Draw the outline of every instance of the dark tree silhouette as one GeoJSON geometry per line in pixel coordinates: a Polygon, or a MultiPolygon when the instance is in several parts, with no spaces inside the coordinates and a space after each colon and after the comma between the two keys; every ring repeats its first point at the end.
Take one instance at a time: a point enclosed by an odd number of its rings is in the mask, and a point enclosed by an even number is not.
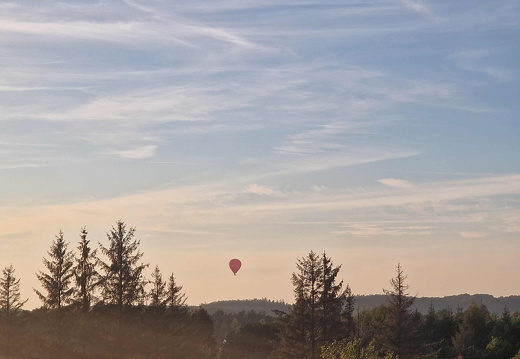
{"type": "Polygon", "coordinates": [[[149,264],[139,263],[143,255],[139,250],[140,241],[134,239],[135,228],[132,227],[127,230],[124,222],[120,220],[116,224],[107,235],[109,243],[107,248],[100,243],[100,251],[108,258],[107,262],[100,260],[97,262],[103,272],[101,284],[103,299],[109,304],[116,305],[120,311],[125,307],[143,303],[145,296],[145,292],[144,288],[146,283],[142,272],[149,264]]]}
{"type": "Polygon", "coordinates": [[[348,336],[351,329],[354,300],[349,286],[344,290],[342,289],[343,285],[343,280],[338,283],[336,281],[341,266],[334,267],[331,258],[326,256],[324,252],[321,258],[322,269],[321,288],[320,296],[321,316],[319,323],[321,334],[321,339],[323,343],[328,343],[348,336]]]}
{"type": "Polygon", "coordinates": [[[80,236],[81,240],[77,248],[79,252],[78,256],[75,260],[76,264],[74,268],[75,281],[76,285],[75,300],[81,307],[84,312],[88,312],[95,299],[94,292],[96,287],[99,283],[99,276],[96,269],[96,250],[92,251],[89,245],[90,241],[86,239],[88,233],[85,227],[81,229],[80,236]]]}
{"type": "Polygon", "coordinates": [[[277,311],[280,336],[280,345],[276,358],[286,358],[293,359],[306,358],[308,351],[307,335],[308,327],[308,316],[307,305],[302,281],[293,282],[294,288],[295,301],[289,313],[277,311]]]}
{"type": "Polygon", "coordinates": [[[9,324],[11,317],[17,313],[29,299],[21,300],[20,289],[20,279],[17,279],[14,273],[15,271],[12,265],[11,265],[2,269],[2,276],[0,279],[0,308],[2,315],[9,324]]]}
{"type": "Polygon", "coordinates": [[[396,276],[390,280],[392,286],[391,290],[382,289],[388,297],[388,304],[384,307],[386,316],[385,327],[382,340],[383,344],[388,350],[396,355],[401,359],[405,359],[411,356],[417,348],[414,346],[414,342],[417,337],[412,308],[415,298],[414,296],[410,296],[408,291],[409,287],[405,282],[407,277],[398,263],[396,270],[396,276]]]}
{"type": "Polygon", "coordinates": [[[296,265],[298,271],[292,274],[292,282],[294,287],[295,303],[289,313],[280,315],[280,326],[281,340],[280,355],[289,358],[307,358],[314,359],[319,357],[321,348],[325,344],[344,337],[348,335],[348,317],[352,315],[353,298],[349,292],[342,289],[343,282],[336,282],[340,267],[334,267],[330,258],[324,252],[321,257],[311,251],[308,256],[297,261],[296,265]],[[347,295],[350,296],[351,306],[348,306],[347,295]]]}
{"type": "Polygon", "coordinates": [[[183,314],[187,313],[188,309],[186,302],[187,299],[185,294],[181,292],[183,287],[178,285],[175,278],[173,273],[169,276],[168,283],[166,289],[166,295],[165,302],[170,311],[175,314],[183,314]]]}
{"type": "Polygon", "coordinates": [[[73,269],[73,254],[67,250],[68,245],[64,240],[62,231],[60,231],[53,242],[48,253],[50,259],[43,258],[44,265],[47,269],[48,273],[39,271],[36,275],[47,294],[43,294],[39,291],[35,289],[34,290],[42,302],[45,308],[54,308],[60,310],[63,306],[71,303],[74,289],[71,286],[74,274],[73,269]]]}
{"type": "Polygon", "coordinates": [[[149,305],[156,311],[166,308],[167,301],[166,284],[162,279],[162,275],[158,266],[156,265],[154,270],[152,273],[152,281],[151,279],[152,289],[150,290],[149,297],[150,301],[149,305]]]}

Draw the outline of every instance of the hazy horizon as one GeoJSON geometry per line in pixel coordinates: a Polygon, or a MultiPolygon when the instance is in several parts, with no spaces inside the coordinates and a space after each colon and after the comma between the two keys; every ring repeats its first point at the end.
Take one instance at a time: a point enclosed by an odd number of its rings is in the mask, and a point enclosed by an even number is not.
{"type": "Polygon", "coordinates": [[[317,2],[289,0],[200,1],[196,3],[123,0],[79,0],[72,2],[19,0],[0,2],[0,68],[0,268],[13,264],[29,309],[41,306],[32,289],[40,287],[35,275],[55,235],[62,230],[71,250],[78,245],[80,228],[86,227],[93,247],[106,242],[106,234],[118,219],[135,228],[150,273],[157,263],[164,275],[173,272],[192,305],[226,299],[266,298],[293,302],[291,276],[297,260],[312,251],[330,256],[355,294],[378,294],[388,287],[398,261],[408,276],[411,293],[426,297],[478,293],[503,296],[520,294],[520,122],[519,117],[520,5],[513,1],[436,1],[402,0],[317,2]],[[230,258],[239,258],[244,265],[235,277],[228,268],[230,258]]]}

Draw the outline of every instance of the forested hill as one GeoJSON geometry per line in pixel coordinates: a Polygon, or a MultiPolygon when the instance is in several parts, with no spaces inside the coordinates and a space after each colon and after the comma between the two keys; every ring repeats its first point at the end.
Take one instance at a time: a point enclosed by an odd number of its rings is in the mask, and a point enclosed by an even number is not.
{"type": "MultiPolygon", "coordinates": [[[[491,313],[501,314],[506,306],[510,312],[520,312],[520,296],[494,297],[492,295],[482,294],[469,295],[469,294],[456,295],[443,297],[417,297],[414,303],[414,308],[417,308],[423,314],[427,312],[431,304],[435,310],[445,309],[450,308],[455,311],[458,309],[464,310],[469,307],[471,303],[484,304],[491,313]]],[[[358,304],[360,309],[373,307],[383,303],[387,300],[385,295],[369,295],[367,296],[356,296],[356,307],[358,304]]]]}
{"type": "MultiPolygon", "coordinates": [[[[510,312],[520,312],[520,296],[495,297],[485,294],[477,294],[473,295],[465,294],[442,297],[420,297],[415,299],[414,307],[424,314],[432,304],[435,310],[451,308],[455,312],[458,308],[465,310],[471,303],[484,304],[491,313],[501,314],[506,306],[510,312]]],[[[268,315],[272,315],[273,310],[287,311],[288,304],[282,301],[274,301],[266,299],[253,299],[251,300],[230,300],[213,302],[201,305],[210,315],[220,310],[226,313],[237,313],[243,311],[247,312],[253,310],[257,312],[263,311],[268,315]]],[[[375,307],[386,302],[386,295],[365,295],[363,296],[356,296],[356,306],[360,309],[375,307]]]]}
{"type": "Polygon", "coordinates": [[[248,312],[253,310],[257,312],[264,312],[268,315],[272,315],[272,310],[288,311],[289,304],[282,301],[275,301],[262,298],[264,299],[236,300],[231,300],[219,301],[203,304],[200,305],[211,315],[220,310],[226,313],[238,313],[242,311],[248,312]]]}

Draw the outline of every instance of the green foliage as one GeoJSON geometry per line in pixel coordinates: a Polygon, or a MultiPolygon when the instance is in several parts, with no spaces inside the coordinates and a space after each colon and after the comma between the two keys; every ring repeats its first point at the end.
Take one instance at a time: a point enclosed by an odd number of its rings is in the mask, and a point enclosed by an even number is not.
{"type": "Polygon", "coordinates": [[[233,331],[228,337],[219,354],[219,358],[234,359],[264,359],[269,357],[271,353],[275,350],[278,344],[278,328],[272,323],[257,322],[253,323],[249,323],[233,331]]]}
{"type": "Polygon", "coordinates": [[[67,250],[68,245],[64,240],[61,230],[53,242],[48,253],[50,259],[43,258],[44,266],[47,268],[48,274],[38,270],[37,277],[47,294],[43,294],[39,291],[35,289],[36,293],[43,303],[45,308],[55,308],[59,309],[72,302],[72,297],[75,287],[71,287],[74,274],[73,269],[73,254],[67,250]]]}
{"type": "Polygon", "coordinates": [[[136,307],[130,310],[131,315],[122,320],[109,307],[102,305],[95,305],[87,316],[80,315],[71,307],[62,310],[62,324],[59,329],[52,325],[53,310],[36,310],[8,330],[0,328],[0,357],[14,359],[150,359],[213,359],[215,355],[214,343],[207,336],[211,329],[211,325],[200,323],[198,315],[173,316],[165,312],[159,319],[149,311],[136,307]]]}
{"type": "Polygon", "coordinates": [[[374,342],[370,342],[367,346],[363,347],[358,339],[349,341],[345,340],[335,341],[322,347],[321,358],[324,359],[394,359],[398,358],[391,353],[381,354],[376,348],[374,342]]]}
{"type": "Polygon", "coordinates": [[[232,300],[217,301],[201,305],[211,314],[221,310],[227,313],[238,313],[243,311],[248,312],[250,311],[272,313],[274,311],[287,311],[289,306],[288,304],[283,301],[277,301],[264,298],[260,299],[232,300]]]}
{"type": "Polygon", "coordinates": [[[455,353],[468,359],[475,358],[480,358],[485,355],[486,347],[491,340],[492,317],[484,304],[471,303],[473,304],[463,312],[459,312],[455,315],[458,322],[458,331],[453,337],[452,342],[455,353]]]}
{"type": "Polygon", "coordinates": [[[213,322],[207,311],[201,307],[191,313],[192,325],[194,329],[194,333],[199,340],[199,344],[198,347],[201,352],[211,357],[215,354],[215,342],[213,336],[214,329],[213,322]]]}
{"type": "Polygon", "coordinates": [[[220,344],[236,331],[246,326],[255,324],[256,323],[274,325],[276,319],[272,316],[268,315],[263,311],[258,312],[254,310],[247,311],[243,311],[236,313],[226,313],[221,310],[219,310],[211,315],[214,325],[214,337],[216,342],[220,344]]]}
{"type": "Polygon", "coordinates": [[[432,305],[423,320],[423,324],[421,329],[422,335],[425,339],[424,345],[426,353],[432,357],[446,358],[455,356],[452,345],[452,338],[457,332],[458,327],[452,312],[449,310],[444,309],[436,312],[432,305]]]}

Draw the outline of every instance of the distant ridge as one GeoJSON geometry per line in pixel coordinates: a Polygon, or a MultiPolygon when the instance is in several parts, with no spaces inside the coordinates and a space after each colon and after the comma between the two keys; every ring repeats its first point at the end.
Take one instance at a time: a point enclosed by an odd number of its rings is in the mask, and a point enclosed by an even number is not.
{"type": "MultiPolygon", "coordinates": [[[[484,304],[491,313],[501,314],[506,306],[510,312],[520,312],[520,296],[495,297],[487,294],[462,294],[442,297],[417,297],[414,303],[414,307],[420,312],[424,314],[428,311],[431,304],[435,310],[448,309],[455,311],[458,309],[466,310],[472,303],[479,304],[484,304]]],[[[356,307],[358,304],[360,309],[374,307],[386,302],[386,295],[368,295],[366,296],[356,296],[356,307]]]]}
{"type": "Polygon", "coordinates": [[[220,310],[226,313],[237,313],[243,311],[247,312],[253,310],[257,312],[264,312],[268,315],[273,315],[273,310],[287,311],[290,305],[282,301],[275,301],[264,298],[262,299],[236,300],[225,300],[202,304],[201,307],[205,309],[211,315],[220,310]]]}
{"type": "MultiPolygon", "coordinates": [[[[458,309],[464,310],[472,304],[470,303],[484,304],[490,312],[498,315],[502,313],[506,307],[511,312],[520,312],[520,296],[495,297],[487,294],[462,294],[443,297],[417,297],[413,306],[420,312],[425,314],[428,310],[431,304],[435,310],[448,309],[455,311],[458,309]]],[[[257,312],[263,311],[268,315],[273,315],[273,310],[287,311],[290,305],[282,301],[274,301],[263,298],[264,299],[236,300],[227,300],[201,304],[201,307],[207,310],[210,315],[220,310],[226,313],[237,313],[243,311],[247,312],[253,310],[257,312]]],[[[375,307],[386,302],[386,295],[360,295],[356,297],[356,306],[361,310],[375,307]]]]}

